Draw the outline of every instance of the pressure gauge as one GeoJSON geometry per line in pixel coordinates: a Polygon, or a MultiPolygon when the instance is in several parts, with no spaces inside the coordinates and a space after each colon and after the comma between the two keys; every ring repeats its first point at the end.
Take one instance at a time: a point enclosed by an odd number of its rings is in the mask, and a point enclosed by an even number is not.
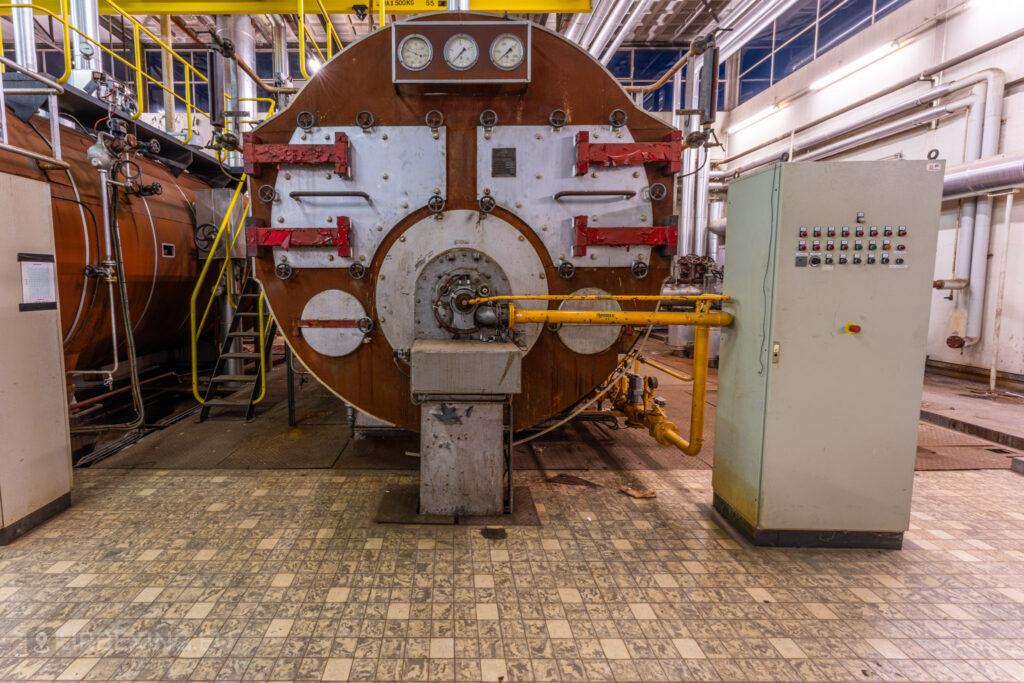
{"type": "Polygon", "coordinates": [[[479,56],[479,49],[475,40],[467,34],[456,34],[449,38],[444,49],[444,57],[449,66],[456,70],[463,71],[468,69],[475,65],[479,56]]]}
{"type": "Polygon", "coordinates": [[[411,71],[420,71],[430,64],[433,55],[431,43],[423,35],[413,34],[403,38],[398,47],[398,58],[403,67],[411,71]]]}
{"type": "Polygon", "coordinates": [[[507,33],[498,36],[493,41],[490,48],[490,57],[493,64],[503,70],[513,70],[522,64],[525,56],[525,50],[522,40],[516,35],[507,33]]]}

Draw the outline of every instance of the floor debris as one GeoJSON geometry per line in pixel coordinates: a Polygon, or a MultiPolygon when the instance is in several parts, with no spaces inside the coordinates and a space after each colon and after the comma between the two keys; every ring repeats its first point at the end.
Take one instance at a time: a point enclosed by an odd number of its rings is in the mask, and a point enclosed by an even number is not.
{"type": "Polygon", "coordinates": [[[644,499],[649,498],[655,498],[656,494],[653,490],[647,489],[636,489],[625,486],[621,486],[620,491],[625,494],[634,498],[644,499]]]}
{"type": "Polygon", "coordinates": [[[565,484],[570,485],[583,486],[595,488],[601,487],[601,485],[576,476],[562,473],[547,479],[549,483],[565,484]]]}

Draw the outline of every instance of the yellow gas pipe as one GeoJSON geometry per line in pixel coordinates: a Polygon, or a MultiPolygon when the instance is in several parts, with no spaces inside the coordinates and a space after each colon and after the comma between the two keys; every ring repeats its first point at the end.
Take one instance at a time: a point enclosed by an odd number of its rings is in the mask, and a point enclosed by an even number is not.
{"type": "Polygon", "coordinates": [[[508,303],[508,325],[511,330],[516,324],[540,323],[626,325],[690,325],[695,327],[692,378],[678,374],[652,361],[637,359],[681,379],[693,381],[689,438],[683,438],[677,425],[669,421],[662,406],[654,402],[651,378],[642,378],[643,386],[638,403],[635,399],[636,390],[630,391],[628,376],[622,376],[608,395],[615,408],[625,416],[630,426],[644,426],[658,443],[676,447],[687,455],[695,456],[702,450],[709,354],[710,327],[731,325],[733,318],[729,313],[709,310],[711,302],[729,300],[727,295],[675,296],[622,296],[608,295],[578,296],[544,295],[540,296],[501,296],[472,299],[467,303],[472,304],[528,299],[537,300],[581,300],[690,301],[695,303],[695,312],[629,311],[592,311],[516,309],[512,303],[508,303]]]}

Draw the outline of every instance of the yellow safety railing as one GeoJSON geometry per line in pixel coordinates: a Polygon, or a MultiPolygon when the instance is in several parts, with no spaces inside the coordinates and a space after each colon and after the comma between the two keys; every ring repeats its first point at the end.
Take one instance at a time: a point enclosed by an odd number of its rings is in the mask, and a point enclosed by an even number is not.
{"type": "MultiPolygon", "coordinates": [[[[204,327],[210,311],[216,298],[217,290],[221,281],[227,278],[226,291],[230,301],[231,255],[239,237],[244,231],[244,222],[249,212],[249,205],[243,212],[233,231],[231,217],[246,185],[247,176],[243,174],[230,202],[209,250],[208,256],[198,277],[190,301],[190,334],[192,385],[192,392],[197,401],[204,404],[205,400],[199,391],[198,360],[197,346],[200,334],[204,327]],[[218,249],[223,241],[225,245],[225,257],[216,277],[213,281],[201,317],[197,317],[197,304],[203,291],[203,287],[218,249]],[[225,241],[225,233],[229,237],[225,241]]],[[[260,355],[260,378],[262,385],[261,393],[254,403],[261,401],[266,394],[266,374],[265,341],[273,318],[264,322],[264,294],[261,292],[258,302],[258,324],[260,355]]],[[[233,301],[231,306],[238,307],[233,301]]]]}
{"type": "Polygon", "coordinates": [[[16,4],[6,3],[0,4],[0,11],[19,9],[29,9],[35,12],[41,12],[58,22],[62,27],[62,44],[63,50],[64,72],[56,81],[59,85],[67,82],[70,78],[72,70],[72,50],[70,44],[70,21],[66,20],[69,14],[69,5],[68,0],[60,0],[59,4],[60,10],[60,16],[44,6],[33,4],[16,4]]]}
{"type": "Polygon", "coordinates": [[[300,70],[303,76],[308,81],[311,77],[306,68],[305,48],[307,35],[322,63],[329,61],[333,56],[333,49],[336,41],[339,51],[344,48],[340,39],[336,32],[322,0],[315,0],[327,27],[326,56],[320,48],[305,21],[304,0],[298,0],[298,10],[297,15],[299,28],[297,32],[299,41],[298,49],[300,70]]]}
{"type": "Polygon", "coordinates": [[[71,23],[68,0],[59,0],[60,15],[38,4],[0,4],[0,11],[27,9],[44,14],[61,25],[64,72],[56,81],[62,84],[69,80],[72,70],[72,56],[71,33],[73,32],[133,72],[139,109],[130,117],[137,120],[143,112],[144,90],[147,81],[160,88],[185,105],[187,116],[186,144],[191,141],[193,134],[193,114],[197,113],[209,120],[210,114],[192,103],[193,77],[209,84],[209,79],[186,59],[111,0],[103,0],[113,12],[123,17],[132,24],[134,43],[134,63],[86,34],[71,23]],[[184,66],[184,98],[171,89],[147,73],[144,62],[140,38],[143,33],[184,66]]]}
{"type": "MultiPolygon", "coordinates": [[[[261,123],[266,119],[271,117],[275,113],[276,105],[276,99],[268,97],[256,97],[244,98],[238,98],[238,102],[252,102],[256,103],[263,102],[268,103],[269,107],[267,112],[262,119],[243,119],[236,122],[239,124],[251,124],[255,125],[261,123]]],[[[234,99],[229,93],[223,93],[224,109],[230,109],[230,100],[234,99]]],[[[258,111],[253,113],[258,115],[258,111]]]]}

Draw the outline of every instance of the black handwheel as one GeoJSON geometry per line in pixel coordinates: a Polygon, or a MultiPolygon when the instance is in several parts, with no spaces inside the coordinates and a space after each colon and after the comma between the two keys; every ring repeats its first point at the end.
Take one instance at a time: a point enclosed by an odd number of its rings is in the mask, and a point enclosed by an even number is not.
{"type": "Polygon", "coordinates": [[[609,116],[609,121],[613,128],[619,128],[625,125],[628,119],[628,116],[624,110],[620,109],[614,109],[609,116]]]}
{"type": "Polygon", "coordinates": [[[557,271],[560,277],[567,280],[572,279],[575,273],[575,267],[570,261],[562,261],[559,265],[557,271]]]}
{"type": "Polygon", "coordinates": [[[194,241],[198,249],[202,251],[209,251],[213,244],[218,230],[217,226],[210,223],[205,223],[196,227],[194,231],[194,241]]]}
{"type": "Polygon", "coordinates": [[[265,203],[270,203],[276,198],[277,194],[275,188],[269,184],[265,184],[260,186],[257,192],[258,198],[265,203]]]}
{"type": "Polygon", "coordinates": [[[445,207],[445,198],[438,194],[434,194],[428,199],[427,206],[435,214],[443,211],[445,207]]]}
{"type": "Polygon", "coordinates": [[[366,275],[366,270],[365,266],[361,263],[356,262],[351,264],[348,269],[349,274],[353,279],[358,280],[362,279],[366,275]]]}
{"type": "Polygon", "coordinates": [[[444,122],[444,115],[438,110],[431,110],[426,114],[425,119],[426,125],[432,129],[440,128],[444,122]]]}
{"type": "Polygon", "coordinates": [[[484,213],[491,213],[496,207],[496,201],[492,195],[484,195],[478,200],[479,210],[484,213]]]}
{"type": "Polygon", "coordinates": [[[492,128],[498,124],[498,117],[496,111],[489,109],[487,109],[480,113],[479,120],[480,124],[486,128],[492,128]]]}
{"type": "Polygon", "coordinates": [[[558,129],[564,127],[568,120],[568,115],[564,110],[556,109],[549,114],[549,122],[552,127],[558,129]]]}
{"type": "Polygon", "coordinates": [[[357,125],[364,131],[369,131],[374,126],[375,120],[372,113],[364,110],[358,113],[356,119],[357,125]]]}
{"type": "Polygon", "coordinates": [[[293,270],[289,263],[281,262],[275,266],[275,275],[282,280],[287,280],[293,275],[293,270]]]}
{"type": "Polygon", "coordinates": [[[296,116],[297,123],[300,128],[306,131],[310,130],[315,124],[315,117],[310,111],[302,111],[296,116]]]}
{"type": "Polygon", "coordinates": [[[649,271],[648,265],[642,261],[635,261],[631,267],[631,274],[638,279],[642,279],[646,277],[649,271]]]}

